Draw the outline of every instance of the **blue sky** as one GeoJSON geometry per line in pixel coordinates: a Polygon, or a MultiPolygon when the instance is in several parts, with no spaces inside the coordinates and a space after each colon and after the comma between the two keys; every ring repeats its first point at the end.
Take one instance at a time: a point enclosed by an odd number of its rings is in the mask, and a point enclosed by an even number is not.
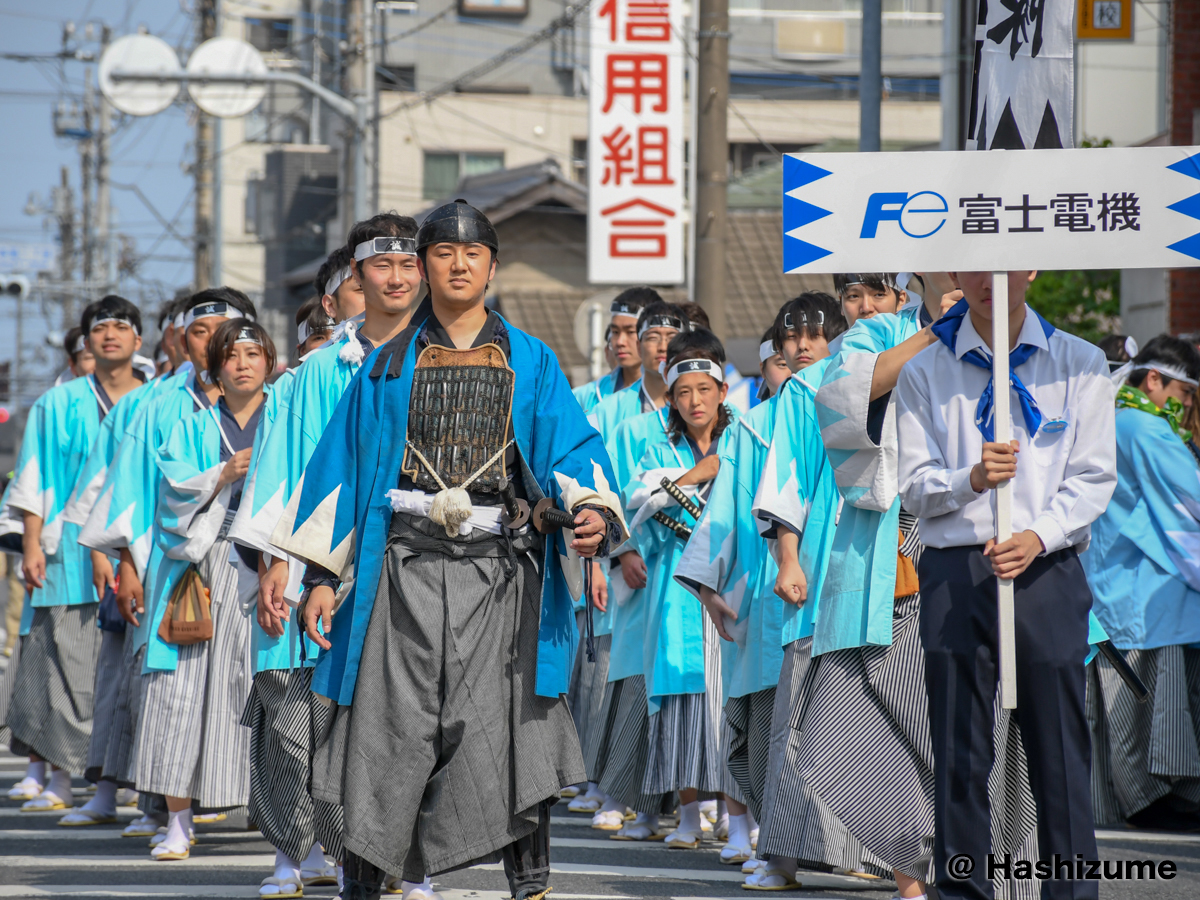
{"type": "MultiPolygon", "coordinates": [[[[141,261],[135,276],[122,280],[121,291],[150,311],[158,307],[158,298],[191,281],[191,247],[167,235],[154,213],[175,224],[175,231],[186,238],[192,233],[192,179],[186,170],[191,158],[194,131],[182,102],[162,113],[148,118],[117,117],[112,149],[112,183],[138,185],[156,210],[152,212],[133,191],[113,187],[114,230],[131,238],[141,261]]],[[[95,65],[71,60],[24,62],[0,59],[0,112],[4,122],[0,158],[4,175],[0,180],[0,242],[54,242],[57,230],[40,215],[30,216],[24,212],[32,191],[48,206],[51,188],[60,182],[60,166],[67,165],[78,206],[80,183],[78,142],[54,136],[52,114],[58,102],[82,99],[85,70],[95,65]]],[[[178,48],[190,45],[191,15],[188,0],[0,0],[0,53],[56,53],[61,47],[65,22],[75,23],[73,46],[99,54],[100,23],[110,24],[115,38],[144,28],[178,48]],[[94,26],[94,39],[89,41],[84,34],[89,22],[94,26]]],[[[14,343],[11,333],[13,303],[0,301],[0,360],[12,358],[14,343]]],[[[38,320],[43,311],[28,303],[26,345],[43,343],[38,320]]],[[[57,309],[45,309],[51,329],[59,327],[57,309]]],[[[44,365],[56,368],[61,357],[50,352],[44,365]]]]}

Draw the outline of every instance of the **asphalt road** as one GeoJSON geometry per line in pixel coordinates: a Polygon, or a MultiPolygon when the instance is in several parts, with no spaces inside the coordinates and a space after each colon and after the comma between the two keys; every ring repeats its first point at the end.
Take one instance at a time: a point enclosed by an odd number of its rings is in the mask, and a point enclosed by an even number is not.
{"type": "MultiPolygon", "coordinates": [[[[170,898],[176,900],[256,897],[258,884],[273,868],[273,848],[236,818],[198,829],[198,843],[188,861],[152,862],[144,839],[121,839],[119,826],[64,828],[55,825],[61,813],[21,813],[16,803],[0,799],[0,898],[170,898]]],[[[626,898],[744,898],[739,867],[721,866],[717,860],[719,845],[712,842],[695,851],[669,850],[659,844],[643,845],[609,841],[604,833],[590,829],[590,817],[570,815],[561,803],[552,818],[553,900],[622,900],[626,898]]],[[[1101,884],[1102,900],[1191,900],[1200,896],[1200,837],[1101,832],[1101,856],[1106,859],[1173,860],[1180,871],[1174,880],[1101,884]]],[[[434,883],[446,900],[503,900],[507,895],[502,868],[495,864],[438,877],[434,883]]],[[[854,898],[884,900],[892,895],[890,886],[851,877],[800,873],[805,888],[790,895],[805,898],[854,898]]],[[[6,754],[0,757],[0,786],[4,791],[23,775],[24,762],[6,754]]],[[[332,898],[337,892],[332,888],[308,888],[305,896],[332,898]]],[[[77,781],[77,803],[86,802],[85,782],[77,781]]],[[[120,810],[121,825],[137,815],[133,809],[120,810]]]]}

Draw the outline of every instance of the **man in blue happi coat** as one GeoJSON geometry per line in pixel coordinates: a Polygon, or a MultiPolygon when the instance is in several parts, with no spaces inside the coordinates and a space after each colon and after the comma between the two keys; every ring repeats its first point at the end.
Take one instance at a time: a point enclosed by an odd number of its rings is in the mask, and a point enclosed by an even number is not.
{"type": "Polygon", "coordinates": [[[627,536],[604,443],[586,421],[551,350],[487,308],[484,295],[497,267],[498,237],[485,215],[459,200],[432,211],[418,232],[417,251],[430,294],[404,330],[369,356],[343,396],[273,534],[272,544],[308,563],[303,618],[309,636],[322,647],[311,689],[336,704],[329,732],[317,738],[313,795],[345,806],[344,900],[378,899],[386,870],[410,880],[484,861],[502,859],[514,900],[535,900],[546,894],[549,869],[549,809],[561,788],[583,781],[584,769],[570,713],[564,699],[577,638],[569,580],[579,580],[579,556],[603,555],[627,536]],[[503,490],[511,506],[547,500],[576,514],[573,534],[541,533],[504,515],[503,490]]]}

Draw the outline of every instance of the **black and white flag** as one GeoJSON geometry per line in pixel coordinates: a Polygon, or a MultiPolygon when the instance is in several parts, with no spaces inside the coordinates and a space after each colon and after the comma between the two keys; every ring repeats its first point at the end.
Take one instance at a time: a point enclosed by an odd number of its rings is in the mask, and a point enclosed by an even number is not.
{"type": "Polygon", "coordinates": [[[1067,148],[1073,145],[1073,22],[1076,0],[979,0],[970,123],[965,149],[1067,148]]]}

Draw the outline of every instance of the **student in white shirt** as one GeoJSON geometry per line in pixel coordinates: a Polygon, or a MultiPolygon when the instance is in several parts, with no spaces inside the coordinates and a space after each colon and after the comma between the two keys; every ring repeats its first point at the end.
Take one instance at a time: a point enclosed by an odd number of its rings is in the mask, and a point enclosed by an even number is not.
{"type": "MultiPolygon", "coordinates": [[[[1014,442],[1009,446],[995,443],[991,377],[991,273],[962,271],[954,276],[965,297],[933,327],[939,339],[902,369],[897,383],[900,493],[904,506],[917,516],[925,550],[918,567],[922,601],[921,622],[935,761],[935,862],[939,892],[942,898],[991,898],[986,861],[991,839],[987,783],[993,760],[992,719],[998,674],[996,576],[1015,581],[1017,716],[1028,757],[1031,786],[1037,802],[1039,857],[1097,859],[1090,791],[1090,743],[1085,711],[1085,673],[1092,595],[1076,552],[1089,541],[1091,523],[1104,511],[1116,484],[1113,388],[1103,354],[1097,348],[1050,325],[1023,302],[1033,272],[1009,272],[1010,354],[1014,442]],[[995,544],[994,488],[1012,479],[1013,539],[995,544]],[[949,876],[947,862],[957,854],[968,854],[976,864],[973,875],[961,881],[949,876]]],[[[1043,898],[1097,898],[1097,881],[1046,880],[1043,898]]]]}

